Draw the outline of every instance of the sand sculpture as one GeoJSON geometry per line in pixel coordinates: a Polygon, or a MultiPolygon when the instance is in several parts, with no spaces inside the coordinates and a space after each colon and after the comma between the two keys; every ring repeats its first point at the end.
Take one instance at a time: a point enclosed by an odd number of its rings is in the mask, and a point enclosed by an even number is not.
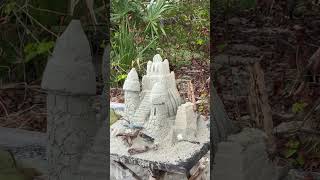
{"type": "Polygon", "coordinates": [[[114,163],[119,163],[123,166],[126,164],[149,169],[152,177],[157,177],[159,172],[171,172],[169,173],[188,175],[192,167],[208,152],[210,144],[209,130],[210,121],[193,110],[194,105],[190,102],[184,102],[184,100],[180,95],[177,88],[174,72],[170,72],[168,59],[162,60],[161,56],[157,54],[147,64],[146,74],[139,78],[137,71],[133,68],[129,73],[125,81],[123,86],[125,101],[125,112],[122,117],[110,127],[110,158],[114,163]]]}
{"type": "Polygon", "coordinates": [[[142,78],[142,85],[140,84],[138,75],[134,67],[129,73],[123,87],[125,99],[126,111],[126,118],[130,123],[130,128],[135,129],[141,129],[140,133],[142,136],[150,139],[156,143],[161,143],[161,140],[166,140],[169,138],[172,144],[177,143],[175,142],[186,140],[191,141],[195,138],[197,126],[197,118],[193,110],[193,104],[189,102],[184,103],[179,93],[176,85],[175,74],[169,70],[169,63],[167,59],[163,61],[160,55],[158,54],[154,56],[153,61],[148,61],[146,74],[142,78]]]}

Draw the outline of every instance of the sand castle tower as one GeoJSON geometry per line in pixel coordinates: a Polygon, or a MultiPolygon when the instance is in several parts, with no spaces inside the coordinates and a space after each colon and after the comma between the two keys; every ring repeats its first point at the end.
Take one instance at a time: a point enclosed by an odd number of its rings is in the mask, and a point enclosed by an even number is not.
{"type": "Polygon", "coordinates": [[[157,82],[161,82],[166,88],[164,91],[168,94],[168,98],[166,104],[168,111],[169,117],[175,117],[178,106],[181,105],[182,101],[176,86],[175,77],[173,72],[170,73],[168,60],[162,60],[161,56],[158,54],[154,56],[152,63],[150,60],[147,64],[147,73],[143,76],[142,80],[142,84],[141,101],[138,107],[133,116],[133,123],[142,126],[149,118],[151,112],[151,108],[150,108],[152,104],[151,99],[151,93],[154,86],[157,82]]]}
{"type": "Polygon", "coordinates": [[[88,147],[95,135],[99,126],[93,106],[93,101],[96,94],[96,85],[94,68],[91,55],[89,43],[79,20],[72,20],[62,35],[58,38],[53,52],[48,61],[42,80],[42,88],[47,90],[48,96],[47,95],[48,122],[47,126],[48,142],[47,146],[48,174],[49,180],[63,180],[76,179],[75,174],[78,168],[81,159],[84,152],[88,147]]]}
{"type": "Polygon", "coordinates": [[[153,138],[158,137],[158,138],[163,137],[165,136],[167,132],[166,132],[168,125],[168,121],[166,121],[169,117],[168,107],[167,104],[168,100],[168,96],[167,89],[164,83],[158,82],[153,87],[151,93],[151,111],[149,120],[145,123],[144,128],[145,128],[144,133],[149,136],[153,138]]]}
{"type": "Polygon", "coordinates": [[[129,117],[133,117],[135,112],[137,108],[140,103],[140,84],[137,72],[136,72],[135,68],[132,68],[127,77],[124,83],[123,89],[124,91],[125,104],[126,118],[130,120],[129,117]]]}
{"type": "Polygon", "coordinates": [[[196,136],[197,125],[197,121],[194,120],[197,119],[195,112],[193,110],[193,105],[191,102],[187,102],[187,103],[181,105],[178,109],[173,130],[174,136],[173,138],[175,138],[178,140],[193,140],[196,136]]]}

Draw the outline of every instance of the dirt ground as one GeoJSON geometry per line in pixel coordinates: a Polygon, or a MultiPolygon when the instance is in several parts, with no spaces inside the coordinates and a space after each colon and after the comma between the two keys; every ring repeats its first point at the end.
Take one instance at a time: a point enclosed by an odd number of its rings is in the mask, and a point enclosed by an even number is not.
{"type": "MultiPolygon", "coordinates": [[[[320,171],[319,138],[320,123],[318,113],[314,107],[318,106],[320,95],[320,84],[318,75],[320,70],[319,63],[320,61],[319,54],[312,66],[303,73],[312,56],[315,55],[320,45],[320,17],[318,11],[311,11],[307,14],[301,17],[290,18],[283,9],[282,5],[275,3],[272,9],[266,13],[260,10],[249,10],[230,15],[228,17],[214,16],[213,21],[214,47],[213,52],[214,56],[213,60],[215,77],[213,77],[216,88],[225,105],[227,111],[229,115],[235,123],[242,127],[256,127],[261,128],[252,117],[249,106],[250,74],[248,69],[253,62],[258,62],[262,69],[264,77],[268,102],[271,108],[273,126],[275,127],[283,123],[289,123],[299,121],[303,123],[307,128],[306,132],[299,129],[296,133],[275,134],[275,148],[271,154],[279,163],[290,164],[308,171],[320,171]],[[299,74],[303,74],[303,78],[297,79],[299,74]],[[314,146],[310,147],[310,142],[314,146]]],[[[283,124],[285,129],[290,129],[289,125],[283,124]]]]}

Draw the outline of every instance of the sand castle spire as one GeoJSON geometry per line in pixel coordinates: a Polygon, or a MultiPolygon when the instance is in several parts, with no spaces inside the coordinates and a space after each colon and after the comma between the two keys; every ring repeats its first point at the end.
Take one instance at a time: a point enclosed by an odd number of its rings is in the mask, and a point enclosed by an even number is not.
{"type": "Polygon", "coordinates": [[[138,75],[135,69],[136,68],[132,68],[127,77],[124,83],[123,88],[124,92],[125,104],[126,118],[128,119],[134,115],[136,109],[137,109],[140,102],[140,84],[138,75]]]}

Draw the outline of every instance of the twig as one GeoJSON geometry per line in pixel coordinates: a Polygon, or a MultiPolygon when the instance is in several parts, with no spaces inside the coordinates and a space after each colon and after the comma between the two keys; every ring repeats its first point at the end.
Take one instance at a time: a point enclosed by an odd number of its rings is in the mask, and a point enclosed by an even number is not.
{"type": "Polygon", "coordinates": [[[128,149],[128,153],[131,155],[137,154],[141,153],[146,152],[150,149],[149,146],[145,146],[142,148],[132,148],[128,149]]]}
{"type": "Polygon", "coordinates": [[[57,38],[60,37],[48,29],[38,21],[30,15],[27,11],[23,9],[23,11],[29,18],[35,22],[42,28],[57,38]]]}
{"type": "Polygon", "coordinates": [[[309,129],[305,128],[300,128],[302,129],[298,130],[304,133],[313,134],[320,135],[320,132],[316,130],[309,129]]]}
{"type": "Polygon", "coordinates": [[[192,82],[190,81],[192,80],[188,81],[188,98],[193,104],[193,109],[195,112],[196,108],[196,103],[195,99],[194,88],[192,82]]]}
{"type": "Polygon", "coordinates": [[[28,119],[24,121],[20,124],[18,128],[20,129],[24,127],[26,124],[32,120],[32,118],[28,118],[28,119]]]}
{"type": "Polygon", "coordinates": [[[0,104],[6,115],[7,118],[9,115],[7,110],[5,106],[2,101],[3,101],[2,97],[0,95],[0,104]]]}
{"type": "Polygon", "coordinates": [[[301,129],[304,127],[304,126],[306,122],[318,106],[319,106],[320,102],[320,98],[318,98],[314,104],[314,105],[310,110],[309,112],[308,110],[308,112],[304,118],[302,123],[300,127],[298,128],[301,129]]]}
{"type": "MultiPolygon", "coordinates": [[[[235,98],[235,105],[236,111],[235,109],[236,113],[235,111],[236,115],[236,117],[239,121],[241,115],[240,114],[240,110],[238,96],[240,94],[237,94],[235,89],[236,89],[234,85],[235,80],[234,77],[234,68],[231,68],[231,82],[232,80],[231,85],[232,93],[235,98]]],[[[228,56],[228,61],[230,61],[230,56],[228,56]]]]}
{"type": "Polygon", "coordinates": [[[61,12],[60,12],[47,9],[37,8],[29,4],[27,6],[31,8],[32,9],[40,11],[47,12],[59,15],[67,16],[69,15],[61,12]]]}
{"type": "Polygon", "coordinates": [[[32,38],[38,43],[40,43],[40,42],[34,35],[31,30],[29,30],[27,26],[23,23],[14,10],[13,12],[18,22],[29,32],[30,32],[32,38]]]}
{"type": "Polygon", "coordinates": [[[298,46],[296,50],[296,54],[295,58],[297,70],[300,75],[300,73],[301,69],[299,61],[299,51],[300,47],[299,49],[300,46],[298,46]]]}
{"type": "Polygon", "coordinates": [[[189,180],[195,180],[199,178],[203,173],[208,163],[208,158],[204,158],[206,159],[199,159],[201,160],[197,163],[196,168],[192,175],[187,179],[189,180]]]}
{"type": "MultiPolygon", "coordinates": [[[[6,66],[0,66],[0,68],[4,68],[8,69],[8,78],[11,79],[11,71],[10,67],[6,66]]],[[[1,88],[1,87],[0,86],[0,88],[1,88]]]]}
{"type": "Polygon", "coordinates": [[[26,112],[31,110],[35,107],[39,105],[40,104],[36,104],[32,105],[32,106],[21,111],[19,111],[15,113],[8,115],[11,116],[18,116],[26,112]]]}
{"type": "Polygon", "coordinates": [[[306,74],[313,64],[316,63],[318,52],[320,55],[320,48],[318,48],[318,50],[310,57],[308,61],[309,61],[307,65],[306,64],[305,68],[300,71],[297,75],[294,81],[294,83],[288,95],[289,98],[292,94],[293,94],[294,90],[297,86],[299,82],[303,79],[305,72],[306,74]]]}
{"type": "Polygon", "coordinates": [[[269,103],[267,91],[265,85],[264,74],[262,69],[259,63],[258,62],[253,65],[254,66],[249,66],[249,68],[251,80],[250,91],[249,102],[253,102],[258,103],[252,105],[253,110],[250,112],[254,114],[253,115],[253,117],[257,118],[256,121],[260,127],[262,125],[266,133],[269,137],[272,142],[273,136],[272,132],[273,128],[272,111],[269,103]],[[260,109],[263,116],[262,121],[260,120],[259,116],[254,116],[255,115],[259,113],[260,113],[260,109]]]}

